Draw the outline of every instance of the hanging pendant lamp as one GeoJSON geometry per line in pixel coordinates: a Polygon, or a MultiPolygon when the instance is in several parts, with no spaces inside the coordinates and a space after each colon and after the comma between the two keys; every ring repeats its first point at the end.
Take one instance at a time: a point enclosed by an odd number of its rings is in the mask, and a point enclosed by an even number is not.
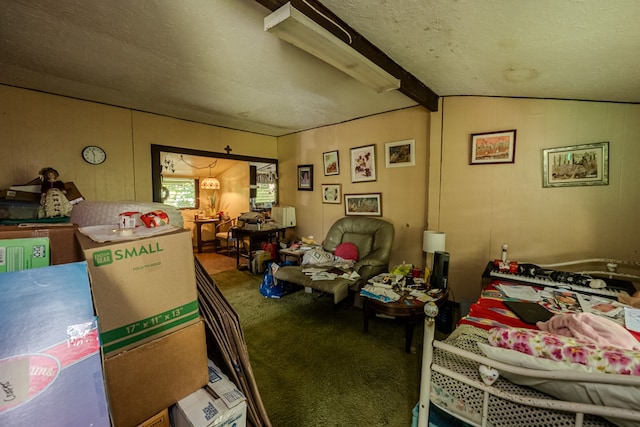
{"type": "Polygon", "coordinates": [[[219,190],[220,188],[220,181],[215,178],[211,177],[211,166],[209,166],[209,177],[206,178],[201,181],[200,185],[201,189],[212,190],[219,190]]]}

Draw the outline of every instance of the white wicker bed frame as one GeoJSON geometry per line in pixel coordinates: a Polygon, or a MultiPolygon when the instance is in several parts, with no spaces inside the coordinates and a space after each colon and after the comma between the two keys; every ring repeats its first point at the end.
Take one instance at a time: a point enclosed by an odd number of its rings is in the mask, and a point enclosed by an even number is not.
{"type": "MultiPolygon", "coordinates": [[[[485,357],[476,344],[481,339],[462,331],[467,325],[460,326],[444,341],[435,341],[435,318],[438,308],[429,303],[425,308],[425,322],[418,423],[419,427],[428,427],[430,403],[454,417],[474,426],[551,426],[555,427],[610,426],[614,425],[601,416],[629,420],[630,425],[640,425],[640,410],[580,403],[557,399],[528,387],[516,385],[502,376],[492,385],[484,384],[479,373],[480,364],[496,369],[502,373],[511,373],[533,378],[544,378],[561,381],[571,381],[640,387],[640,376],[534,370],[502,363],[485,357]],[[444,405],[431,390],[446,390],[459,405],[444,405]],[[453,407],[463,405],[465,409],[453,407]]],[[[635,262],[627,263],[616,260],[585,260],[591,264],[595,261],[609,263],[607,274],[612,272],[610,263],[639,265],[635,262]]],[[[640,279],[640,276],[624,274],[626,278],[640,279]]],[[[555,265],[576,264],[580,261],[555,265]]]]}

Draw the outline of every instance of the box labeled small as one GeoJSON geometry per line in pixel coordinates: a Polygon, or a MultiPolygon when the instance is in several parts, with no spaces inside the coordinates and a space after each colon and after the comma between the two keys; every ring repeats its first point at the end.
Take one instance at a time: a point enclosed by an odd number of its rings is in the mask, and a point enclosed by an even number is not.
{"type": "Polygon", "coordinates": [[[199,318],[195,270],[191,237],[187,230],[180,230],[144,238],[103,243],[95,242],[78,230],[77,237],[88,265],[96,312],[100,319],[100,332],[104,356],[110,356],[150,341],[196,322],[199,318]]]}

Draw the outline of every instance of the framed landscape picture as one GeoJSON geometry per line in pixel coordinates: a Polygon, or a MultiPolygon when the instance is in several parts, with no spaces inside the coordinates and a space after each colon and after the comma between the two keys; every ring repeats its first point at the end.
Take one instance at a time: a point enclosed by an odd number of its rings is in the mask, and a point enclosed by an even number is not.
{"type": "Polygon", "coordinates": [[[385,144],[385,159],[387,168],[403,167],[410,166],[415,166],[415,140],[405,140],[403,141],[391,142],[385,144]]]}
{"type": "Polygon", "coordinates": [[[323,157],[324,173],[325,176],[338,175],[340,174],[339,167],[339,159],[338,152],[336,149],[335,151],[331,151],[323,153],[323,157]]]}
{"type": "Polygon", "coordinates": [[[608,185],[609,181],[608,152],[609,142],[604,142],[596,143],[547,149],[543,149],[543,187],[557,187],[603,185],[608,185]]]}
{"type": "Polygon", "coordinates": [[[313,191],[313,165],[299,165],[297,171],[298,169],[298,190],[313,191]]]}
{"type": "Polygon", "coordinates": [[[328,204],[340,204],[342,199],[341,188],[341,184],[321,184],[322,194],[322,202],[328,204]]]}
{"type": "Polygon", "coordinates": [[[351,162],[350,162],[352,182],[357,182],[376,181],[376,168],[375,149],[375,145],[369,145],[367,146],[359,147],[351,149],[351,162]]]}
{"type": "Polygon", "coordinates": [[[472,134],[470,144],[470,165],[481,164],[514,163],[515,157],[516,129],[510,130],[485,133],[472,134]]]}
{"type": "Polygon", "coordinates": [[[345,194],[345,215],[350,216],[382,216],[381,193],[370,193],[366,194],[345,194]]]}

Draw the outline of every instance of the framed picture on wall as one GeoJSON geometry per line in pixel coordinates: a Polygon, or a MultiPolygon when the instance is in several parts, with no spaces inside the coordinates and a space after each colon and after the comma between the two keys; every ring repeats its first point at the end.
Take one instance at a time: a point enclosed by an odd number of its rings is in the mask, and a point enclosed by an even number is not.
{"type": "Polygon", "coordinates": [[[381,193],[369,193],[367,194],[345,194],[345,215],[350,216],[382,216],[382,212],[381,193]]]}
{"type": "Polygon", "coordinates": [[[313,165],[300,165],[297,167],[298,175],[298,190],[307,191],[313,191],[313,165]]]}
{"type": "Polygon", "coordinates": [[[367,146],[359,147],[351,149],[351,162],[350,162],[352,182],[359,182],[376,181],[376,168],[375,149],[375,145],[369,145],[367,146]]]}
{"type": "Polygon", "coordinates": [[[403,141],[391,142],[385,144],[385,159],[387,168],[391,168],[411,166],[415,166],[415,140],[405,140],[403,141]]]}
{"type": "Polygon", "coordinates": [[[470,144],[470,165],[481,164],[514,163],[515,157],[516,129],[512,130],[500,131],[495,132],[472,134],[470,144]]]}
{"type": "Polygon", "coordinates": [[[335,151],[331,151],[323,153],[323,157],[324,173],[325,176],[338,175],[340,174],[339,167],[339,159],[338,152],[336,149],[335,151]]]}
{"type": "Polygon", "coordinates": [[[340,204],[342,199],[341,188],[341,184],[321,184],[322,194],[322,202],[328,204],[340,204]]]}
{"type": "Polygon", "coordinates": [[[608,185],[609,181],[608,170],[608,142],[595,143],[555,148],[543,149],[543,187],[557,187],[603,185],[608,185]]]}

